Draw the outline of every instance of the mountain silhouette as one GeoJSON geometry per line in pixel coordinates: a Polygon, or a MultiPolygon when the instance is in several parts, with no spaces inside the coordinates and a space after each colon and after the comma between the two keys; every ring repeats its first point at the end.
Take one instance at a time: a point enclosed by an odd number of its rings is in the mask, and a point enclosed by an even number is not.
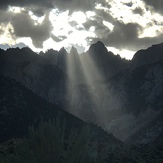
{"type": "Polygon", "coordinates": [[[63,47],[60,51],[50,50],[44,53],[42,51],[39,55],[33,52],[29,48],[2,50],[0,52],[0,74],[19,82],[36,94],[47,101],[72,114],[82,119],[87,122],[91,122],[100,126],[110,133],[123,141],[130,142],[148,143],[157,142],[162,142],[163,128],[162,112],[163,104],[162,100],[163,98],[163,44],[154,45],[146,49],[137,51],[132,60],[128,61],[108,51],[104,44],[99,41],[91,46],[86,53],[78,54],[76,49],[73,46],[69,54],[63,47]]]}

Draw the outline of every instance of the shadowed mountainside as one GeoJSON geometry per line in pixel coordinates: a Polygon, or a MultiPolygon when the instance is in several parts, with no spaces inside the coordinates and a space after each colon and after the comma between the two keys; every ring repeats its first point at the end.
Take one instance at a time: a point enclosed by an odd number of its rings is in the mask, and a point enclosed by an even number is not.
{"type": "Polygon", "coordinates": [[[39,96],[84,120],[92,122],[101,126],[107,131],[114,134],[115,136],[124,141],[147,143],[150,142],[162,141],[163,129],[162,111],[163,105],[162,98],[163,100],[163,44],[155,45],[145,50],[141,50],[136,53],[131,61],[124,60],[110,52],[108,52],[103,43],[99,42],[92,45],[86,53],[79,55],[74,47],[71,50],[69,55],[63,47],[60,51],[49,50],[48,52],[38,55],[27,48],[19,49],[10,49],[6,51],[0,50],[0,73],[5,76],[12,78],[20,82],[39,96]]]}
{"type": "MultiPolygon", "coordinates": [[[[9,141],[0,144],[0,160],[3,155],[7,154],[7,156],[14,153],[16,148],[16,144],[22,141],[16,138],[21,138],[27,135],[28,126],[32,124],[36,127],[41,120],[47,120],[56,118],[59,113],[61,121],[66,119],[66,134],[69,134],[72,128],[79,129],[79,130],[84,126],[86,126],[86,123],[72,115],[69,114],[64,111],[60,110],[58,106],[51,104],[46,101],[42,99],[18,82],[12,79],[0,75],[0,88],[1,92],[0,97],[0,132],[0,142],[2,142],[9,139],[9,141]],[[11,140],[15,137],[16,139],[11,140]]],[[[95,143],[98,147],[98,159],[102,162],[126,162],[140,162],[144,161],[151,162],[163,162],[162,152],[163,154],[163,148],[161,144],[149,145],[133,144],[126,144],[122,143],[110,134],[108,134],[100,128],[93,125],[89,125],[91,133],[91,137],[92,143],[95,143]]],[[[25,149],[21,147],[19,150],[25,149]]]]}
{"type": "MultiPolygon", "coordinates": [[[[31,125],[37,126],[41,120],[48,121],[49,119],[53,119],[59,116],[62,121],[66,121],[67,134],[73,129],[77,129],[81,130],[82,127],[87,125],[86,123],[74,116],[66,112],[61,109],[56,105],[49,103],[35,94],[18,82],[12,79],[2,76],[0,76],[0,91],[1,89],[0,98],[0,142],[2,142],[12,138],[22,138],[27,135],[28,130],[28,126],[31,125]]],[[[108,134],[103,130],[99,127],[90,124],[91,134],[92,139],[98,141],[96,142],[102,143],[107,142],[112,144],[121,143],[120,141],[115,138],[110,134],[108,134]]]]}

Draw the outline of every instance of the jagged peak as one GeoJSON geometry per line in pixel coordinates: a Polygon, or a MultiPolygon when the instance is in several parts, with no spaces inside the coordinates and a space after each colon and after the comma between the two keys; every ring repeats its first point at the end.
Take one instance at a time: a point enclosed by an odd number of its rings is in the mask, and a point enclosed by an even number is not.
{"type": "Polygon", "coordinates": [[[100,46],[105,46],[103,42],[99,41],[98,40],[95,44],[99,45],[100,46]]]}
{"type": "Polygon", "coordinates": [[[163,43],[158,44],[154,45],[153,45],[150,47],[149,48],[140,50],[136,52],[132,60],[132,64],[133,64],[132,68],[133,68],[147,64],[151,64],[163,59],[163,52],[162,54],[163,48],[163,43]]]}
{"type": "Polygon", "coordinates": [[[96,43],[92,44],[90,48],[94,46],[104,47],[106,46],[102,43],[104,42],[98,41],[96,43]]]}
{"type": "Polygon", "coordinates": [[[108,51],[104,44],[100,41],[97,41],[97,42],[91,45],[89,49],[89,52],[107,52],[108,51]]]}
{"type": "Polygon", "coordinates": [[[70,54],[78,54],[78,53],[77,49],[73,46],[72,45],[70,52],[70,54]]]}
{"type": "Polygon", "coordinates": [[[67,52],[63,46],[59,51],[59,53],[67,53],[67,52]]]}

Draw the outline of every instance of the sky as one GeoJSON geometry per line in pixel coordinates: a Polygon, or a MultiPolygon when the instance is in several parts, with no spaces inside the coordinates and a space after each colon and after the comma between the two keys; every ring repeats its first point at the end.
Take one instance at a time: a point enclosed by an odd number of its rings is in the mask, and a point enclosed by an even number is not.
{"type": "Polygon", "coordinates": [[[163,42],[163,0],[87,0],[7,0],[5,1],[0,1],[0,48],[6,49],[9,47],[18,47],[29,46],[34,52],[45,51],[51,49],[60,50],[63,46],[68,52],[72,46],[77,48],[79,53],[86,51],[90,46],[92,44],[98,41],[102,41],[110,52],[111,50],[114,54],[118,54],[130,60],[136,51],[147,48],[152,45],[163,42]]]}

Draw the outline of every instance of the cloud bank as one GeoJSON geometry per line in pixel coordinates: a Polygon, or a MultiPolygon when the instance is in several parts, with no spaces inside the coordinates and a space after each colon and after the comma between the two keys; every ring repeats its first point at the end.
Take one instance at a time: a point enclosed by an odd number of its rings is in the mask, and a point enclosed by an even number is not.
{"type": "Polygon", "coordinates": [[[65,46],[69,47],[74,44],[82,50],[84,46],[88,46],[100,39],[108,48],[113,47],[120,50],[127,49],[125,50],[135,51],[141,48],[145,48],[149,46],[163,41],[163,1],[161,0],[154,1],[148,0],[123,0],[119,1],[113,0],[82,0],[84,1],[76,0],[45,0],[47,1],[39,0],[9,0],[0,2],[0,44],[15,44],[19,42],[15,41],[20,38],[30,38],[35,48],[45,48],[44,46],[48,44],[48,46],[57,47],[65,46]]]}

